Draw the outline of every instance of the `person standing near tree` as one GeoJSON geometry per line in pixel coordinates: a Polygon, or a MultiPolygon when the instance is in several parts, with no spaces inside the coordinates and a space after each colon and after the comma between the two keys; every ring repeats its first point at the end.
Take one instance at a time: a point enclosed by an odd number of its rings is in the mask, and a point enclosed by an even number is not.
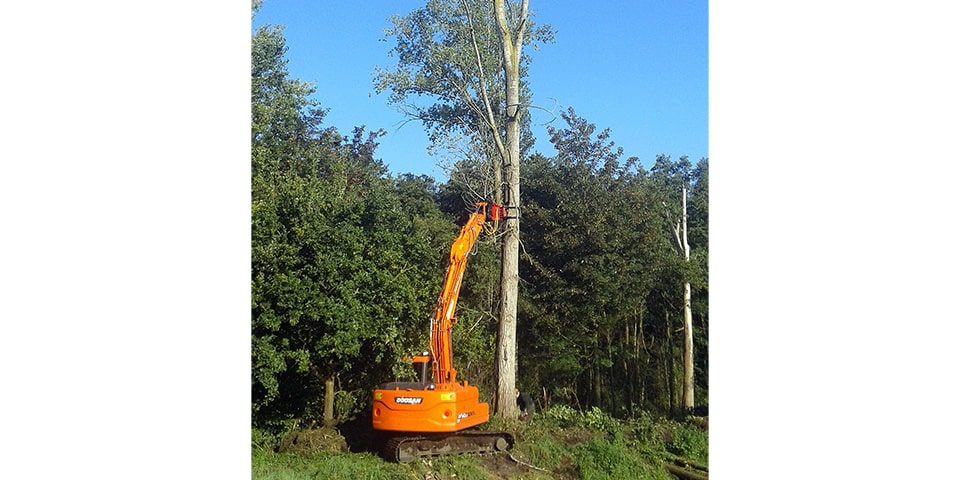
{"type": "Polygon", "coordinates": [[[517,405],[520,411],[520,420],[529,420],[535,411],[535,406],[533,400],[528,394],[519,392],[519,389],[515,388],[515,392],[517,401],[517,405]]]}

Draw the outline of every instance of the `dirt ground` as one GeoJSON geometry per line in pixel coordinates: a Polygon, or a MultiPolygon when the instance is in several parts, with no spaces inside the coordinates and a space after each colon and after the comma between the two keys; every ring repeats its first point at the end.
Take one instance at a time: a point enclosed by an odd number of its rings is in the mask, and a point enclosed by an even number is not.
{"type": "Polygon", "coordinates": [[[482,467],[488,474],[494,478],[509,478],[525,472],[529,469],[511,460],[507,453],[497,453],[499,454],[483,455],[480,456],[480,463],[482,467]]]}

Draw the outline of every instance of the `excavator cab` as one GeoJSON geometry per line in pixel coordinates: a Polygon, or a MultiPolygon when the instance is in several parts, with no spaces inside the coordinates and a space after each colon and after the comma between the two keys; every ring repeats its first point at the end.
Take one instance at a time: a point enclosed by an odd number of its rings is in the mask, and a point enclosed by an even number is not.
{"type": "Polygon", "coordinates": [[[414,366],[414,369],[417,375],[418,381],[421,383],[427,383],[432,379],[427,375],[429,375],[432,363],[429,356],[429,352],[423,352],[422,355],[415,356],[411,360],[414,366]]]}
{"type": "Polygon", "coordinates": [[[436,387],[432,380],[430,371],[432,363],[428,352],[424,352],[420,355],[409,357],[405,357],[404,361],[410,361],[413,365],[416,376],[416,381],[401,382],[401,381],[388,382],[380,384],[378,390],[393,390],[397,389],[404,390],[434,390],[436,387]]]}

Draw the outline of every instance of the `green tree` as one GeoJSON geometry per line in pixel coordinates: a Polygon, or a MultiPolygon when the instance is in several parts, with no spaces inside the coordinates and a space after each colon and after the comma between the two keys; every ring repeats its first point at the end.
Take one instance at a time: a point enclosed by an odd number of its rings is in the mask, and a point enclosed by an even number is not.
{"type": "Polygon", "coordinates": [[[287,242],[287,234],[292,227],[289,216],[292,200],[301,198],[300,192],[314,198],[323,196],[324,190],[306,191],[303,180],[297,173],[317,155],[319,142],[308,141],[309,137],[317,135],[315,130],[324,115],[317,102],[307,97],[312,91],[308,85],[288,78],[284,56],[287,50],[280,26],[265,26],[258,29],[252,40],[251,111],[252,208],[253,326],[252,350],[253,382],[253,406],[255,414],[280,397],[280,377],[292,364],[303,370],[307,368],[307,351],[290,346],[290,339],[279,335],[284,312],[272,307],[289,303],[281,292],[291,290],[282,286],[296,283],[287,272],[299,261],[296,248],[287,242]],[[271,302],[270,307],[264,308],[265,302],[271,302]],[[270,285],[264,285],[269,277],[270,285]]]}
{"type": "Polygon", "coordinates": [[[564,129],[547,129],[558,154],[552,159],[534,155],[524,167],[525,187],[524,216],[529,239],[525,244],[523,317],[531,320],[520,332],[521,344],[531,349],[520,357],[529,359],[529,367],[538,372],[538,381],[553,395],[584,405],[595,405],[614,412],[631,413],[640,393],[636,388],[642,344],[637,332],[642,326],[645,301],[657,273],[653,266],[659,220],[649,207],[653,199],[635,157],[621,163],[622,150],[609,140],[609,130],[600,132],[571,109],[561,115],[568,125],[564,129]]]}
{"type": "MultiPolygon", "coordinates": [[[[523,295],[519,313],[526,319],[519,330],[521,370],[536,377],[524,379],[527,388],[543,386],[548,401],[563,401],[585,408],[595,406],[615,414],[636,414],[639,407],[667,412],[679,406],[680,350],[682,338],[674,333],[682,313],[682,284],[689,280],[694,289],[695,347],[705,352],[706,277],[700,266],[707,252],[702,229],[691,228],[692,255],[690,265],[677,255],[672,243],[671,215],[667,203],[670,189],[693,181],[690,212],[692,227],[705,220],[706,196],[705,160],[692,170],[687,161],[674,162],[662,155],[649,173],[633,157],[623,160],[623,151],[612,142],[609,130],[601,131],[570,109],[561,114],[566,126],[547,129],[558,155],[550,158],[535,154],[524,163],[525,192],[523,207],[525,225],[524,260],[521,266],[523,295]]],[[[706,353],[697,353],[698,373],[706,367],[706,353]]]]}
{"type": "Polygon", "coordinates": [[[435,285],[442,272],[439,260],[455,230],[453,222],[439,212],[433,199],[432,180],[412,177],[391,178],[374,154],[380,132],[367,132],[360,126],[347,137],[330,128],[321,128],[324,112],[312,98],[313,86],[289,78],[284,59],[286,48],[281,27],[266,26],[257,31],[252,44],[252,258],[252,376],[254,421],[267,427],[289,419],[318,419],[323,409],[322,399],[325,382],[337,382],[342,414],[361,405],[374,385],[403,372],[398,357],[420,347],[424,323],[435,300],[435,285]]]}
{"type": "Polygon", "coordinates": [[[693,383],[705,387],[705,381],[697,381],[697,372],[704,372],[703,362],[690,364],[691,359],[705,354],[705,329],[706,245],[706,160],[701,160],[695,169],[686,156],[681,156],[678,161],[672,161],[669,156],[660,154],[651,170],[650,179],[653,187],[661,197],[665,232],[672,232],[674,255],[685,260],[674,270],[679,277],[669,276],[658,291],[658,316],[662,316],[664,324],[664,357],[671,360],[664,364],[664,377],[668,387],[666,392],[670,412],[676,412],[682,401],[684,409],[693,407],[693,383]],[[676,354],[672,332],[677,318],[682,318],[683,343],[681,367],[672,364],[676,354]],[[681,223],[684,213],[682,209],[683,202],[694,203],[688,212],[690,260],[686,261],[686,251],[682,245],[681,223]],[[678,370],[682,376],[682,395],[678,386],[678,370]],[[699,316],[700,325],[695,325],[693,316],[699,316]],[[695,194],[697,202],[692,202],[695,194]]]}

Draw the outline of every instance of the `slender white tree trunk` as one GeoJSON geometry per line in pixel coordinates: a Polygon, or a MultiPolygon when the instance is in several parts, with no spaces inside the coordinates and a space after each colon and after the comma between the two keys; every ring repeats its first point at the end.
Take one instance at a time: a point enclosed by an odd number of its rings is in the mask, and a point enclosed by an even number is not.
{"type": "MultiPolygon", "coordinates": [[[[683,359],[683,407],[691,410],[694,406],[694,380],[693,343],[693,333],[691,303],[691,285],[687,281],[684,285],[684,336],[683,359]]],[[[690,262],[690,248],[688,243],[687,230],[686,187],[682,191],[682,249],[686,261],[690,262]]]]}

